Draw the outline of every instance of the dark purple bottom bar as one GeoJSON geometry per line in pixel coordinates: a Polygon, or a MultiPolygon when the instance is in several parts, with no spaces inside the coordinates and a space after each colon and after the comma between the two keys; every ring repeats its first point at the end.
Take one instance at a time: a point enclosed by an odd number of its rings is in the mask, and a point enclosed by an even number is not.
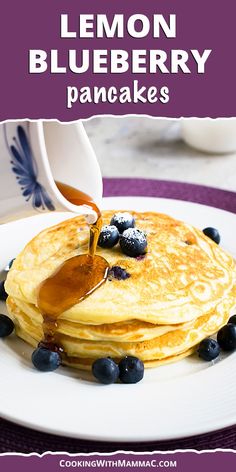
{"type": "Polygon", "coordinates": [[[201,452],[191,451],[181,451],[169,453],[160,452],[137,454],[130,452],[119,452],[112,454],[107,454],[71,455],[64,453],[48,453],[40,457],[34,454],[28,456],[12,455],[4,455],[0,456],[0,470],[12,472],[20,470],[27,472],[48,472],[46,471],[55,472],[66,470],[79,470],[83,471],[90,470],[96,471],[100,470],[108,472],[113,471],[121,472],[122,471],[132,470],[136,471],[141,470],[155,470],[159,469],[168,471],[185,472],[190,472],[208,471],[221,472],[226,469],[229,472],[235,472],[236,464],[236,452],[230,451],[216,451],[201,452]]]}

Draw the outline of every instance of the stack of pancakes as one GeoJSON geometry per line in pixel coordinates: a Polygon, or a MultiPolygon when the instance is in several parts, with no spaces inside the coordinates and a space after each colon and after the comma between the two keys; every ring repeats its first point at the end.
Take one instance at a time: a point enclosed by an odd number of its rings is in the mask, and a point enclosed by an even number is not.
{"type": "MultiPolygon", "coordinates": [[[[84,369],[90,368],[93,361],[98,358],[108,356],[118,360],[126,355],[133,355],[141,358],[148,367],[177,360],[191,353],[202,339],[216,332],[226,323],[236,303],[236,268],[233,258],[202,233],[191,226],[165,215],[152,212],[140,213],[132,212],[136,221],[136,227],[146,232],[148,244],[147,252],[144,257],[132,258],[124,255],[118,245],[111,249],[98,249],[97,253],[106,258],[111,267],[120,267],[130,276],[120,280],[114,277],[116,270],[111,270],[108,280],[99,288],[84,300],[62,313],[57,320],[57,336],[64,351],[63,363],[84,369]]],[[[64,261],[78,254],[86,253],[88,249],[89,229],[83,217],[75,217],[43,231],[28,244],[16,259],[8,275],[5,285],[6,290],[9,295],[7,302],[8,310],[15,323],[17,335],[35,347],[43,338],[43,318],[37,306],[37,293],[41,282],[51,275],[64,261]]],[[[103,211],[103,224],[109,224],[114,211],[103,211]]]]}

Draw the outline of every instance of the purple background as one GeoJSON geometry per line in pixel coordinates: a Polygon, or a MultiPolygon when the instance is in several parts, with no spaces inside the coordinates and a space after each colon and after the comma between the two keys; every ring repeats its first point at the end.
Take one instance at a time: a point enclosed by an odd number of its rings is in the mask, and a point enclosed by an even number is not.
{"type": "MultiPolygon", "coordinates": [[[[190,472],[208,471],[221,472],[225,470],[228,472],[235,472],[236,460],[236,454],[232,452],[200,453],[187,451],[187,452],[168,453],[163,455],[161,453],[147,454],[139,454],[135,455],[131,453],[125,454],[121,452],[110,456],[105,454],[102,457],[96,454],[90,457],[87,455],[76,456],[70,459],[79,461],[86,460],[100,460],[105,459],[109,461],[124,460],[132,460],[149,461],[153,460],[160,461],[177,461],[177,468],[163,468],[163,470],[170,470],[178,472],[190,472]]],[[[65,470],[89,470],[115,471],[119,472],[127,470],[139,471],[140,470],[156,470],[158,469],[144,467],[140,468],[136,467],[130,468],[119,467],[115,468],[109,467],[94,467],[64,468],[60,468],[59,463],[61,459],[68,460],[68,455],[63,454],[59,454],[55,456],[49,454],[40,458],[36,456],[27,457],[1,456],[0,461],[1,470],[6,471],[14,471],[21,470],[25,472],[38,472],[45,471],[56,472],[65,470]]]]}
{"type": "MultiPolygon", "coordinates": [[[[236,71],[235,51],[236,37],[235,19],[236,9],[235,0],[216,1],[206,0],[191,1],[187,0],[147,0],[114,0],[110,3],[105,0],[87,0],[83,3],[76,0],[41,0],[37,2],[30,0],[8,0],[1,9],[0,22],[0,55],[1,61],[0,120],[24,118],[36,119],[41,118],[55,118],[66,121],[89,117],[96,114],[147,114],[155,116],[176,117],[182,116],[217,117],[236,116],[236,101],[235,97],[236,71]],[[82,75],[69,73],[65,74],[28,74],[28,49],[59,49],[61,57],[66,57],[67,49],[105,49],[110,48],[117,49],[163,49],[167,51],[172,48],[205,50],[214,49],[207,61],[205,74],[130,74],[93,74],[89,72],[82,75]],[[156,13],[166,14],[177,13],[177,37],[173,39],[153,39],[149,37],[140,39],[127,38],[121,39],[60,39],[60,13],[68,13],[72,17],[71,29],[75,28],[78,13],[96,13],[107,13],[110,18],[115,13],[124,13],[128,16],[134,13],[141,13],[149,15],[156,13]],[[131,84],[135,78],[142,84],[148,86],[169,86],[171,99],[168,104],[101,104],[75,104],[70,110],[66,109],[66,87],[70,85],[80,87],[87,85],[108,86],[115,85],[119,87],[131,84]]],[[[197,70],[192,61],[193,70],[197,70]]]]}

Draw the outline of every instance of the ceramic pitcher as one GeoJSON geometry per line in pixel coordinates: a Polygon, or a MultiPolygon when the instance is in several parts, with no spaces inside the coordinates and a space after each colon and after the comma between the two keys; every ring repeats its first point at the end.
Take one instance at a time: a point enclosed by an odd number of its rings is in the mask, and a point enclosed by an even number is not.
{"type": "Polygon", "coordinates": [[[94,152],[81,122],[76,122],[65,125],[55,121],[15,121],[0,124],[0,224],[11,220],[33,215],[40,212],[65,211],[72,211],[86,216],[87,221],[93,223],[97,217],[95,212],[89,207],[73,205],[61,194],[56,185],[55,180],[76,188],[89,195],[98,206],[101,202],[102,194],[102,179],[100,169],[94,152]]]}

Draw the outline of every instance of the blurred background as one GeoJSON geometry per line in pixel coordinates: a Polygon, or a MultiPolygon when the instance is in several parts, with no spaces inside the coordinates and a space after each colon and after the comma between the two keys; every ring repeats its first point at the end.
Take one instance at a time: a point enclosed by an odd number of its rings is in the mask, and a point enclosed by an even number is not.
{"type": "MultiPolygon", "coordinates": [[[[207,136],[196,135],[191,137],[192,130],[188,130],[190,138],[197,143],[195,148],[188,145],[183,139],[182,125],[181,120],[153,119],[154,118],[127,116],[129,117],[97,117],[84,122],[85,128],[97,155],[103,176],[118,177],[133,177],[152,178],[164,180],[171,180],[201,184],[236,191],[236,120],[220,120],[221,129],[216,129],[214,122],[219,120],[205,120],[213,122],[213,135],[211,130],[206,130],[207,121],[203,126],[207,136]],[[217,142],[218,138],[222,139],[221,143],[217,142]],[[230,135],[228,129],[230,125],[230,135]],[[204,147],[204,151],[199,150],[204,147]]],[[[194,119],[192,125],[195,133],[198,125],[194,119]]]]}

